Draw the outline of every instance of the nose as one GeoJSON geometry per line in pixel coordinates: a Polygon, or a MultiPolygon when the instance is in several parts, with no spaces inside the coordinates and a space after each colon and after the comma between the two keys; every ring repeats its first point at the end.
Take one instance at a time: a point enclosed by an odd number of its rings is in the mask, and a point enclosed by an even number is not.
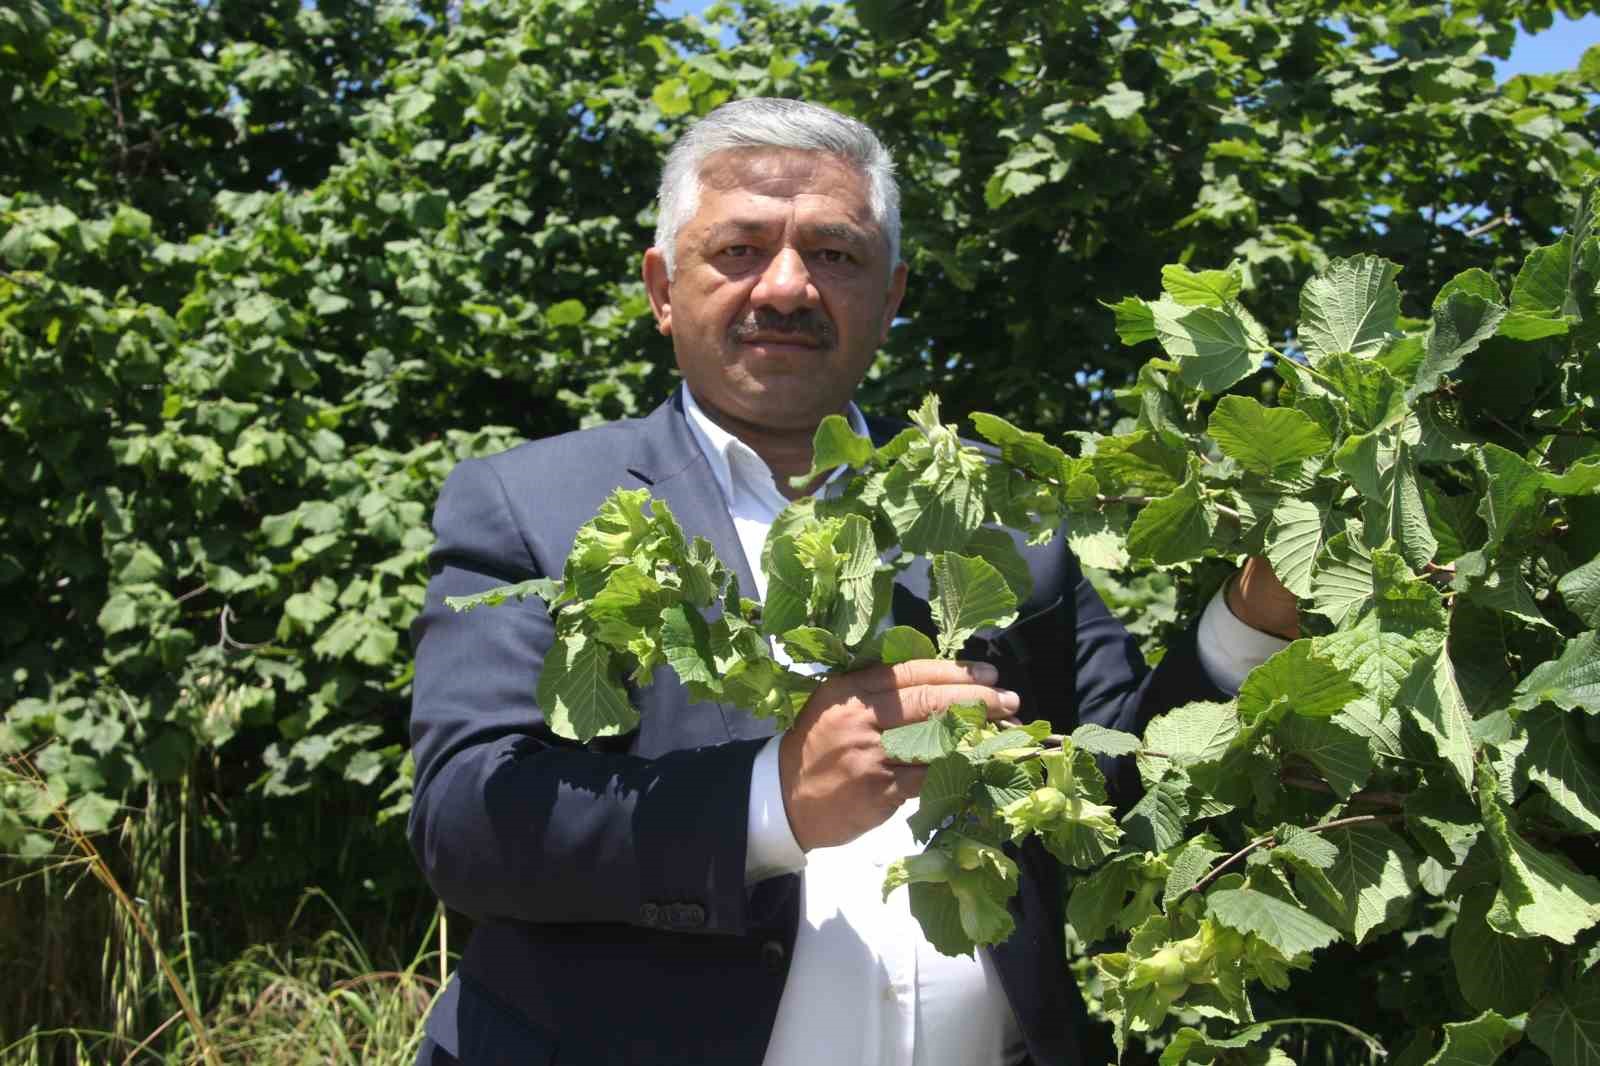
{"type": "Polygon", "coordinates": [[[750,303],[756,307],[770,307],[784,315],[802,308],[817,306],[819,295],[814,287],[804,259],[795,248],[786,247],[779,250],[767,265],[750,296],[750,303]]]}

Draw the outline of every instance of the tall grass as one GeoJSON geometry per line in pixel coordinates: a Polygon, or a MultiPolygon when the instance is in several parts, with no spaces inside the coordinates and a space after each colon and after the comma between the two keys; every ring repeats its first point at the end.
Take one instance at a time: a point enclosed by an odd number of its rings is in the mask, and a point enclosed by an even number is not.
{"type": "MultiPolygon", "coordinates": [[[[212,981],[217,993],[205,1021],[219,1052],[227,1062],[285,1066],[302,1063],[407,1066],[415,1059],[426,1015],[440,989],[436,940],[439,918],[407,966],[387,970],[374,963],[331,898],[319,890],[310,891],[302,903],[322,902],[330,908],[340,927],[326,931],[301,948],[265,944],[254,946],[219,971],[212,981]]],[[[178,1024],[159,1061],[176,1066],[199,1062],[193,1033],[178,1024]]]]}
{"type": "MultiPolygon", "coordinates": [[[[446,920],[438,908],[408,962],[381,965],[362,937],[333,897],[319,889],[305,890],[283,922],[279,902],[234,898],[233,907],[278,912],[275,935],[210,968],[196,960],[200,932],[192,927],[188,780],[176,789],[148,788],[143,809],[130,809],[113,830],[97,838],[81,831],[65,807],[53,807],[56,854],[0,883],[0,949],[7,957],[1,975],[34,983],[11,986],[12,1026],[20,1012],[27,1031],[0,1032],[0,1064],[161,1063],[170,1066],[329,1063],[410,1064],[422,1037],[423,1021],[448,971],[446,920]],[[35,973],[11,962],[23,954],[6,951],[30,938],[44,940],[35,973]],[[97,943],[98,985],[83,948],[97,943]],[[62,1017],[103,1019],[102,1024],[53,1024],[62,1017]],[[177,799],[177,817],[162,807],[164,796],[177,799]]],[[[12,756],[0,770],[8,782],[49,792],[26,756],[12,756]]],[[[393,942],[382,927],[375,940],[393,942]]],[[[212,899],[212,912],[227,906],[212,899]]]]}
{"type": "Polygon", "coordinates": [[[379,969],[347,931],[330,929],[298,949],[262,943],[221,968],[210,982],[216,994],[199,1026],[177,1011],[136,1041],[113,1032],[81,1029],[36,1030],[0,1050],[0,1063],[15,1066],[61,1061],[81,1063],[158,1063],[164,1066],[196,1066],[207,1061],[268,1066],[359,1064],[374,1066],[411,1066],[422,1038],[424,1020],[440,988],[434,938],[402,969],[379,969]]]}
{"type": "MultiPolygon", "coordinates": [[[[114,902],[114,915],[124,930],[133,932],[149,952],[178,1005],[180,1014],[188,1023],[199,1060],[210,1066],[221,1066],[206,1026],[190,992],[179,979],[147,914],[148,901],[128,893],[93,839],[81,828],[65,803],[53,798],[46,781],[24,752],[10,759],[7,772],[12,782],[30,789],[47,805],[56,825],[54,835],[67,854],[55,867],[79,866],[108,892],[114,902]]],[[[106,965],[121,970],[122,980],[113,980],[113,985],[121,989],[127,986],[128,956],[112,961],[108,940],[106,965]]],[[[119,1023],[125,1023],[132,1008],[118,997],[117,1012],[119,1023]]],[[[138,973],[138,960],[136,956],[131,961],[133,972],[138,973]]],[[[124,1035],[114,1030],[111,1037],[119,1038],[124,1035]]]]}

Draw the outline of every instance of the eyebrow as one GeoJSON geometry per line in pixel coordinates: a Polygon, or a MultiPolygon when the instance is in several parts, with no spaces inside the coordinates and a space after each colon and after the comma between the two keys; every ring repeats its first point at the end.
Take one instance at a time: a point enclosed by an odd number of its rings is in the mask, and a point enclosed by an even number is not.
{"type": "MultiPolygon", "coordinates": [[[[859,227],[845,223],[821,223],[801,226],[802,233],[808,238],[840,241],[856,246],[863,246],[870,243],[870,235],[859,227]]],[[[750,219],[734,219],[717,223],[706,234],[712,243],[735,236],[760,235],[781,227],[781,223],[750,219]]]]}
{"type": "Polygon", "coordinates": [[[842,223],[824,223],[813,226],[803,227],[807,235],[812,237],[840,241],[859,246],[868,244],[870,240],[869,235],[859,227],[842,223]]]}
{"type": "Polygon", "coordinates": [[[779,227],[779,223],[756,220],[729,220],[716,224],[707,231],[708,240],[715,242],[735,236],[760,235],[779,227]]]}

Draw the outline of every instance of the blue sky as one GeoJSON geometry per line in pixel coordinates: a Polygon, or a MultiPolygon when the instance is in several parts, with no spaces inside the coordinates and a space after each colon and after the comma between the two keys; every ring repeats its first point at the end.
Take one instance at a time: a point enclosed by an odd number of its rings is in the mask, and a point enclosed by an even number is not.
{"type": "Polygon", "coordinates": [[[1496,64],[1502,78],[1521,73],[1547,73],[1575,68],[1585,49],[1600,43],[1600,15],[1589,14],[1575,21],[1558,15],[1551,29],[1535,35],[1522,35],[1514,46],[1509,61],[1496,64]]]}
{"type": "MultiPolygon", "coordinates": [[[[1538,34],[1521,36],[1514,46],[1509,60],[1495,63],[1502,79],[1521,73],[1546,73],[1575,68],[1581,55],[1587,47],[1600,43],[1600,15],[1590,14],[1576,21],[1558,15],[1551,28],[1538,34]]],[[[665,13],[674,16],[702,11],[708,4],[707,0],[658,0],[657,7],[665,13]]]]}

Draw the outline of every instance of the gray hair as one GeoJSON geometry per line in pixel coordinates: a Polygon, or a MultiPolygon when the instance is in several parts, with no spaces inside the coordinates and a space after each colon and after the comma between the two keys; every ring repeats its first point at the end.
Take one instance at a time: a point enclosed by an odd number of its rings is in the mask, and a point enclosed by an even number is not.
{"type": "Polygon", "coordinates": [[[684,223],[696,213],[701,185],[701,170],[711,155],[724,150],[746,148],[771,148],[823,152],[846,160],[867,178],[870,213],[886,235],[891,273],[899,261],[900,231],[900,197],[892,157],[869,127],[828,108],[797,100],[777,98],[747,98],[723,104],[698,121],[675,143],[665,162],[658,192],[658,218],[654,242],[661,251],[670,277],[675,269],[676,240],[684,223]]]}

